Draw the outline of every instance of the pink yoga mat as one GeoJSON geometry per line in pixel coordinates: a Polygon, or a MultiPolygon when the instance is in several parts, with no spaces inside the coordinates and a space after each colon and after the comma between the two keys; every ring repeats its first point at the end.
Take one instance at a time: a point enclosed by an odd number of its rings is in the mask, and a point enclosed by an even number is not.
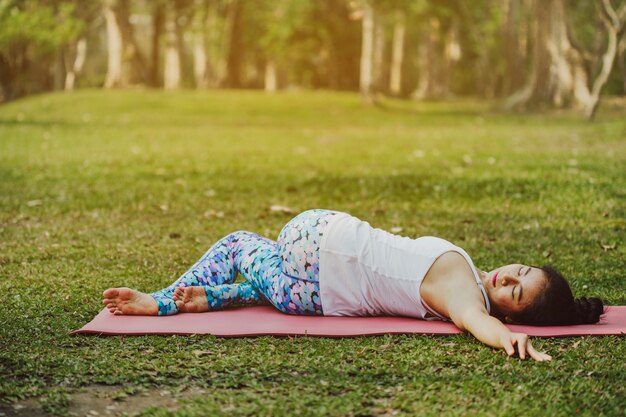
{"type": "MultiPolygon", "coordinates": [[[[441,335],[462,333],[453,324],[439,321],[426,321],[401,317],[331,317],[286,315],[269,306],[260,306],[193,314],[185,313],[165,317],[147,316],[115,316],[104,308],[89,324],[69,334],[88,333],[106,335],[187,334],[210,334],[223,337],[238,337],[267,335],[284,336],[302,335],[307,336],[342,337],[389,334],[418,334],[441,335]]],[[[532,326],[508,325],[511,330],[525,333],[532,336],[547,337],[594,335],[626,335],[626,306],[611,306],[598,324],[586,325],[538,327],[532,326]]]]}

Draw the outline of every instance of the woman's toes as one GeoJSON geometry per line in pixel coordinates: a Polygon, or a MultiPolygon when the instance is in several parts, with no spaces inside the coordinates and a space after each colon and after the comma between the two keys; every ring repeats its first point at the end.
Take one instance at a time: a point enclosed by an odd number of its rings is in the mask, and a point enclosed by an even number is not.
{"type": "Polygon", "coordinates": [[[173,294],[173,298],[174,300],[178,300],[182,298],[183,292],[183,291],[182,287],[177,287],[174,292],[173,294]]]}
{"type": "Polygon", "coordinates": [[[102,295],[104,299],[111,299],[117,297],[119,294],[119,292],[117,288],[110,288],[106,290],[105,290],[102,295]]]}
{"type": "Polygon", "coordinates": [[[193,299],[194,289],[193,287],[187,287],[185,288],[184,289],[184,298],[185,302],[188,302],[192,300],[193,299]]]}

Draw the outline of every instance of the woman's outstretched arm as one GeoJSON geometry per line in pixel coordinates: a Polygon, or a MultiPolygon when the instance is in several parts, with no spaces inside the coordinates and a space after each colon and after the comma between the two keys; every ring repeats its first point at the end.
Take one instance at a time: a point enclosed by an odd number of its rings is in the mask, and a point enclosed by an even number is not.
{"type": "Polygon", "coordinates": [[[517,349],[520,359],[525,359],[527,354],[536,361],[548,361],[552,359],[550,355],[538,351],[534,348],[528,335],[521,333],[511,332],[501,321],[494,317],[489,315],[485,309],[476,308],[467,306],[469,307],[456,312],[450,311],[452,321],[460,328],[469,332],[479,340],[488,345],[500,349],[504,349],[510,357],[513,355],[517,349]]]}

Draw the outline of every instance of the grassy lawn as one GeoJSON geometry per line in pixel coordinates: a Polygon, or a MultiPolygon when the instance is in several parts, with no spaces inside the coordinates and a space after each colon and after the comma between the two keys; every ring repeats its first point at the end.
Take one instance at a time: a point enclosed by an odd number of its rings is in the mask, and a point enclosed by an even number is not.
{"type": "Polygon", "coordinates": [[[275,338],[221,339],[210,336],[176,337],[70,337],[66,333],[83,325],[100,310],[100,294],[106,287],[126,285],[145,291],[157,290],[179,277],[217,238],[241,228],[274,237],[291,215],[272,212],[269,207],[278,203],[298,211],[316,207],[347,211],[383,229],[401,227],[403,236],[437,235],[463,246],[480,268],[489,269],[508,263],[553,264],[569,277],[576,296],[600,296],[612,305],[626,305],[624,272],[626,215],[626,109],[604,107],[594,124],[569,114],[506,115],[491,111],[486,103],[423,104],[388,101],[386,109],[364,108],[356,95],[332,93],[288,93],[269,96],[256,92],[164,93],[144,91],[120,92],[85,91],[72,94],[34,96],[0,107],[0,294],[0,413],[38,412],[65,415],[72,413],[80,396],[105,397],[118,404],[110,413],[139,412],[145,415],[437,415],[623,415],[626,404],[626,340],[622,337],[539,339],[535,343],[555,358],[548,364],[513,359],[468,337],[387,336],[338,340],[318,338],[275,338]],[[159,400],[164,397],[176,399],[176,407],[159,400]],[[131,407],[131,401],[142,396],[148,400],[131,407]]]}

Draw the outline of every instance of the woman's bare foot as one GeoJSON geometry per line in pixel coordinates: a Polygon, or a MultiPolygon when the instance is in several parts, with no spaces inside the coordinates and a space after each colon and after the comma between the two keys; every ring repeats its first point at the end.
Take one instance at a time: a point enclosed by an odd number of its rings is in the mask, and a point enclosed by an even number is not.
{"type": "Polygon", "coordinates": [[[179,312],[198,313],[208,311],[208,302],[205,290],[203,286],[191,286],[189,287],[180,287],[176,288],[173,297],[174,300],[179,312]]]}
{"type": "Polygon", "coordinates": [[[120,288],[109,288],[103,292],[103,299],[102,303],[108,308],[110,312],[116,315],[158,315],[158,305],[155,299],[149,295],[126,287],[120,288]]]}

